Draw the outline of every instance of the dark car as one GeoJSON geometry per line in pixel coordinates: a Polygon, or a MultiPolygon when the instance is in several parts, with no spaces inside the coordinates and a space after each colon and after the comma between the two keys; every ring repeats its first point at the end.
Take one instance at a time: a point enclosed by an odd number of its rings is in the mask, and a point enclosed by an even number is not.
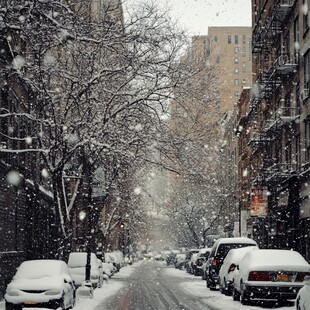
{"type": "Polygon", "coordinates": [[[220,280],[219,275],[220,269],[227,254],[228,254],[229,250],[249,246],[258,246],[256,242],[249,238],[220,238],[215,242],[213,246],[209,257],[207,261],[205,275],[206,281],[206,285],[212,290],[219,289],[220,280]]]}
{"type": "Polygon", "coordinates": [[[211,250],[211,248],[204,248],[206,249],[201,249],[198,255],[196,262],[196,268],[194,274],[196,276],[203,276],[203,265],[207,260],[210,254],[211,250]]]}

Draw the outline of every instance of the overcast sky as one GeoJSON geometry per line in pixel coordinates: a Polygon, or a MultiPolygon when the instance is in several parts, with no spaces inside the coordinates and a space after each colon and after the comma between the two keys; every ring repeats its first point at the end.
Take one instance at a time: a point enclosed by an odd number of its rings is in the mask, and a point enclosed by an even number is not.
{"type": "MultiPolygon", "coordinates": [[[[185,28],[189,30],[191,35],[202,35],[207,34],[207,28],[210,26],[251,26],[251,0],[156,0],[163,5],[167,4],[171,9],[171,17],[174,19],[178,19],[181,25],[185,28]]],[[[137,0],[126,0],[130,3],[137,0]]]]}

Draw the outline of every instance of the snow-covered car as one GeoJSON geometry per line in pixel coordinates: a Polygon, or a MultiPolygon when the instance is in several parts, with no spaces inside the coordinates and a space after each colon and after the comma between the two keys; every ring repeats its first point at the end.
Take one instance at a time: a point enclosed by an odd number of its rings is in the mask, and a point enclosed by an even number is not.
{"type": "Polygon", "coordinates": [[[195,274],[196,269],[197,265],[196,267],[196,262],[198,257],[198,253],[194,253],[191,257],[189,264],[189,273],[191,274],[195,274]]]}
{"type": "Polygon", "coordinates": [[[185,253],[180,253],[176,255],[174,263],[175,267],[175,268],[180,269],[184,268],[186,255],[185,253]]]}
{"type": "MultiPolygon", "coordinates": [[[[83,285],[81,284],[85,281],[86,275],[86,271],[87,253],[85,252],[73,252],[69,254],[68,265],[71,275],[77,287],[83,285]]],[[[91,266],[90,276],[90,280],[92,283],[93,287],[101,287],[102,283],[102,281],[101,283],[102,277],[100,277],[100,265],[96,256],[94,253],[91,253],[91,258],[90,262],[91,266]]]]}
{"type": "Polygon", "coordinates": [[[218,289],[219,287],[219,272],[225,258],[229,251],[232,249],[240,248],[250,246],[258,246],[256,242],[252,239],[243,237],[237,238],[220,238],[213,244],[211,252],[209,257],[207,261],[206,268],[205,272],[206,284],[211,290],[218,289]]]}
{"type": "Polygon", "coordinates": [[[234,300],[241,300],[241,304],[249,304],[252,299],[273,299],[284,300],[295,299],[299,290],[302,288],[304,279],[306,275],[310,275],[310,266],[304,258],[296,251],[271,249],[262,249],[248,252],[241,261],[238,266],[238,272],[235,273],[233,295],[234,300]]]}
{"type": "Polygon", "coordinates": [[[310,308],[310,276],[306,276],[303,283],[304,285],[299,291],[297,295],[296,302],[295,301],[296,306],[296,310],[309,310],[310,308]]]}
{"type": "Polygon", "coordinates": [[[187,272],[190,272],[190,263],[192,255],[199,252],[199,249],[196,249],[192,248],[194,249],[189,249],[186,253],[185,264],[184,268],[185,268],[187,272]]]}
{"type": "Polygon", "coordinates": [[[196,267],[194,275],[197,276],[203,276],[203,265],[207,260],[210,254],[211,250],[211,248],[204,248],[200,250],[199,250],[196,261],[196,267]]]}
{"type": "Polygon", "coordinates": [[[219,273],[220,283],[220,292],[226,295],[232,295],[233,289],[234,274],[235,274],[237,266],[243,258],[247,252],[254,249],[258,249],[258,247],[254,246],[248,246],[250,247],[246,247],[237,249],[233,249],[229,251],[224,261],[219,273]]]}
{"type": "Polygon", "coordinates": [[[59,308],[63,309],[72,308],[75,302],[75,286],[67,265],[65,262],[57,260],[33,260],[29,261],[26,261],[21,264],[12,280],[7,287],[5,296],[6,310],[20,309],[24,309],[28,307],[37,307],[57,309],[59,308]]]}
{"type": "Polygon", "coordinates": [[[118,272],[125,264],[124,256],[123,255],[121,251],[115,251],[113,252],[109,252],[105,253],[105,262],[112,263],[117,269],[118,272]]]}
{"type": "Polygon", "coordinates": [[[115,272],[116,274],[117,269],[116,268],[113,264],[109,263],[102,263],[102,269],[103,273],[107,274],[109,277],[110,279],[115,272]]]}

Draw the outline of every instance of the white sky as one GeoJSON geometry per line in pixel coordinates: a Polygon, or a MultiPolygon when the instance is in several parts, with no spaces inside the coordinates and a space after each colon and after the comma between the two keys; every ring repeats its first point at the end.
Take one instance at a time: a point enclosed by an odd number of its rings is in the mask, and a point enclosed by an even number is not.
{"type": "MultiPolygon", "coordinates": [[[[182,27],[188,29],[191,35],[202,35],[207,34],[207,28],[210,26],[251,26],[251,0],[157,0],[159,4],[163,5],[167,4],[171,9],[171,17],[178,20],[182,27]]],[[[131,3],[136,0],[125,0],[131,3]]]]}

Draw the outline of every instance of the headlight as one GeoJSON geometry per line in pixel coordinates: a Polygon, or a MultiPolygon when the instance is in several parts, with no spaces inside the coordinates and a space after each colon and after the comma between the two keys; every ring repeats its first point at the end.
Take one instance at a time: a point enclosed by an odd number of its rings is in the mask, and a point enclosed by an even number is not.
{"type": "Polygon", "coordinates": [[[60,290],[49,290],[45,292],[45,295],[58,295],[62,293],[62,291],[60,290]]]}
{"type": "Polygon", "coordinates": [[[17,290],[10,290],[5,293],[9,296],[19,296],[19,291],[17,290]]]}

